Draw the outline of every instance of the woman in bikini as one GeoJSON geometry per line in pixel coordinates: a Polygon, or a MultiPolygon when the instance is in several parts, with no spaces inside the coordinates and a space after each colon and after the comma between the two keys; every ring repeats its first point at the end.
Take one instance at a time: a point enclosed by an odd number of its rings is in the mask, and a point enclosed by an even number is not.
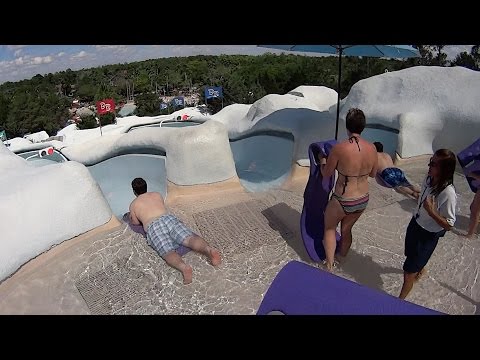
{"type": "Polygon", "coordinates": [[[331,177],[337,169],[338,177],[334,190],[325,210],[325,227],[323,243],[325,249],[327,270],[332,271],[336,247],[336,227],[341,223],[340,257],[345,257],[350,249],[352,241],[351,229],[366,208],[369,200],[369,190],[368,177],[375,177],[378,159],[376,149],[373,144],[363,139],[360,135],[364,129],[366,124],[365,116],[362,110],[356,109],[350,109],[346,117],[346,126],[348,138],[333,147],[328,157],[320,159],[322,177],[331,177]]]}

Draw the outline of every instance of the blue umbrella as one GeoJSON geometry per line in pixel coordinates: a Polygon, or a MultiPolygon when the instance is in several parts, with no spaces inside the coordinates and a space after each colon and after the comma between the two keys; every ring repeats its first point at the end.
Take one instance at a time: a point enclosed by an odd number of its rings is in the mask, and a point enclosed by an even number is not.
{"type": "Polygon", "coordinates": [[[335,134],[335,140],[338,136],[339,113],[340,99],[341,67],[342,55],[349,56],[383,57],[390,58],[401,58],[420,57],[419,52],[413,47],[405,45],[259,45],[257,46],[262,47],[290,51],[334,54],[338,54],[339,58],[339,70],[337,90],[338,95],[337,104],[336,129],[335,134]]]}

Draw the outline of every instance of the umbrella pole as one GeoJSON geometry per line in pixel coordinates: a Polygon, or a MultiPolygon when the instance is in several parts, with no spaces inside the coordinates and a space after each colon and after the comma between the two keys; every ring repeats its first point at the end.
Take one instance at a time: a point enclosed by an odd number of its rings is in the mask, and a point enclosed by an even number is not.
{"type": "Polygon", "coordinates": [[[340,99],[341,81],[341,73],[342,65],[341,67],[342,59],[342,52],[343,50],[341,46],[338,48],[339,54],[339,70],[338,75],[337,94],[338,95],[337,102],[337,108],[336,121],[335,140],[339,139],[338,138],[338,134],[339,116],[340,99]]]}

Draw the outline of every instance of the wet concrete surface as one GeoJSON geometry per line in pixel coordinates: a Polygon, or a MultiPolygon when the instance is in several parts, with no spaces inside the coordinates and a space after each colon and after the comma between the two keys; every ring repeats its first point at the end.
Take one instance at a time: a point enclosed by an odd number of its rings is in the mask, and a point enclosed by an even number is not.
{"type": "MultiPolygon", "coordinates": [[[[191,251],[183,257],[194,269],[193,284],[183,285],[181,274],[168,266],[146,243],[143,237],[123,225],[110,232],[81,242],[56,255],[29,273],[13,277],[0,284],[0,313],[5,314],[255,314],[267,289],[278,272],[289,261],[298,260],[310,263],[301,239],[299,227],[305,181],[293,182],[288,190],[273,190],[263,193],[207,193],[182,198],[171,205],[171,210],[196,232],[204,233],[205,239],[224,249],[223,263],[217,268],[210,265],[205,257],[191,251]],[[218,226],[226,219],[237,226],[218,226]],[[251,225],[241,227],[242,221],[251,225]]],[[[398,296],[403,280],[402,268],[405,233],[415,201],[379,185],[371,178],[369,206],[353,229],[353,245],[345,262],[336,270],[336,274],[366,286],[398,296]]],[[[469,240],[449,231],[441,240],[427,267],[428,272],[414,287],[408,298],[411,302],[450,314],[479,314],[480,288],[477,280],[479,272],[480,244],[478,236],[469,240]]],[[[469,206],[473,196],[462,174],[455,174],[455,184],[458,195],[457,228],[465,230],[468,223],[469,206]]],[[[411,179],[419,185],[426,173],[426,160],[422,158],[401,166],[411,179]]]]}

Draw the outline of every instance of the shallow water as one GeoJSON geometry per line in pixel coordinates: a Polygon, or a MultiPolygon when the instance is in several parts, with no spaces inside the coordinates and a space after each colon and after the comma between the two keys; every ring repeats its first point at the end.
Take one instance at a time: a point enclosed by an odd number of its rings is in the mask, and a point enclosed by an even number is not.
{"type": "Polygon", "coordinates": [[[290,173],[293,159],[293,154],[294,144],[293,137],[259,134],[236,140],[230,142],[237,173],[240,179],[241,184],[249,191],[253,192],[266,190],[273,187],[280,186],[290,173]]]}

